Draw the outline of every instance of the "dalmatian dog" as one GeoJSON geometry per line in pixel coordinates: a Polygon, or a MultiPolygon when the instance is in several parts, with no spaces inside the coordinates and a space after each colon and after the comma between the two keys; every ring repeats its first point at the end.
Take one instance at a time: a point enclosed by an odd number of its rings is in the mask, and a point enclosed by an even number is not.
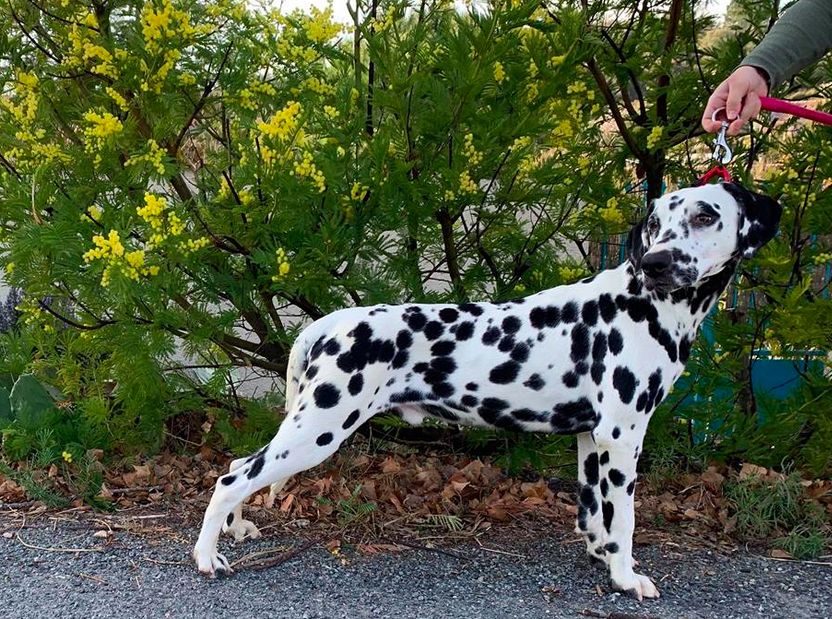
{"type": "Polygon", "coordinates": [[[650,416],[681,374],[699,327],[730,281],[738,265],[775,235],[782,211],[778,202],[732,183],[682,189],[654,201],[644,219],[630,232],[628,258],[622,265],[582,280],[509,302],[357,307],[335,312],[306,327],[290,351],[285,418],[272,441],[250,457],[233,461],[229,473],[218,478],[193,554],[200,572],[213,577],[217,571],[231,572],[227,559],[216,550],[221,528],[238,538],[259,536],[255,525],[241,517],[241,503],[251,494],[271,484],[276,492],[289,477],[323,462],[355,430],[374,415],[395,409],[414,424],[427,416],[453,423],[538,432],[577,434],[579,485],[577,529],[584,537],[589,557],[606,565],[614,588],[652,599],[660,595],[650,578],[635,572],[632,551],[636,467],[650,416]]]}

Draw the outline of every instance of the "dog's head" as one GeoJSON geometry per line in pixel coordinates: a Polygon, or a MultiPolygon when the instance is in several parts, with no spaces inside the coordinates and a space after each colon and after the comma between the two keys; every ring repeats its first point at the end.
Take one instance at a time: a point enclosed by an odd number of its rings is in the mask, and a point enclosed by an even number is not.
{"type": "Polygon", "coordinates": [[[628,239],[629,258],[637,272],[641,273],[646,289],[669,292],[694,285],[746,257],[750,257],[776,234],[782,210],[781,205],[769,197],[752,192],[733,182],[682,189],[665,195],[654,202],[643,220],[633,228],[628,239]]]}

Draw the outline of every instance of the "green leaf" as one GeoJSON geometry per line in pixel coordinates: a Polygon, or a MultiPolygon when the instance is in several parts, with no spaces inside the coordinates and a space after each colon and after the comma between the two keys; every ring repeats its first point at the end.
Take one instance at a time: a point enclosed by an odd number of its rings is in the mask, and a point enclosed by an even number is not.
{"type": "Polygon", "coordinates": [[[4,387],[0,385],[0,428],[4,427],[12,422],[14,418],[12,413],[9,396],[9,391],[4,387]]]}
{"type": "Polygon", "coordinates": [[[24,374],[16,381],[9,397],[10,410],[14,418],[25,427],[33,428],[39,426],[50,411],[55,410],[55,403],[46,388],[31,374],[24,374]]]}

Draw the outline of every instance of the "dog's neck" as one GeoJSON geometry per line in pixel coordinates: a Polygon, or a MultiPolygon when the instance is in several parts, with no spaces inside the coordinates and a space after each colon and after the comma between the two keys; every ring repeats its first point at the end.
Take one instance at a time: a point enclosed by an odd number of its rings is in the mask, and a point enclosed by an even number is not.
{"type": "Polygon", "coordinates": [[[677,322],[680,329],[693,338],[704,320],[708,316],[731,281],[739,263],[739,259],[733,259],[718,272],[700,281],[696,285],[679,289],[669,293],[646,289],[632,262],[628,260],[619,267],[623,270],[625,287],[629,295],[647,299],[656,307],[660,315],[672,317],[677,322]]]}

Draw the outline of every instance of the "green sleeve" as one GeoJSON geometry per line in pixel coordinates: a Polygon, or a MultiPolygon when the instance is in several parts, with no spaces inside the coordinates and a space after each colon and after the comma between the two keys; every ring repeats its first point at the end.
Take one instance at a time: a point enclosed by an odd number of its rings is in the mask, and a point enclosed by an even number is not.
{"type": "Polygon", "coordinates": [[[768,73],[771,89],[790,78],[802,69],[818,60],[832,48],[832,0],[799,0],[788,8],[760,43],[743,61],[740,66],[752,66],[763,70],[768,73]]]}

